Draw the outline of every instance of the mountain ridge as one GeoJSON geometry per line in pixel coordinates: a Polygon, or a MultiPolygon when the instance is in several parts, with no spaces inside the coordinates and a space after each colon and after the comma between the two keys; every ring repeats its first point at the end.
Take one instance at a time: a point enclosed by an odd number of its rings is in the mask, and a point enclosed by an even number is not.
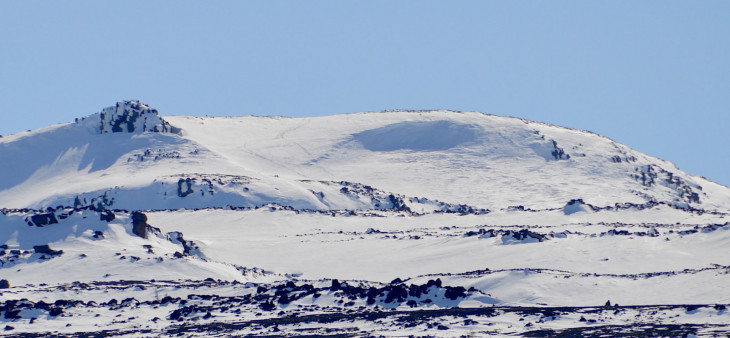
{"type": "MultiPolygon", "coordinates": [[[[132,186],[149,185],[162,176],[183,175],[187,172],[210,173],[208,163],[219,163],[217,173],[262,178],[268,176],[291,180],[352,181],[411,197],[421,196],[457,204],[470,204],[477,208],[495,209],[518,205],[540,209],[559,207],[571,200],[582,199],[593,205],[604,206],[620,203],[668,202],[679,206],[720,210],[730,202],[730,190],[707,179],[684,173],[670,162],[643,154],[603,136],[588,132],[525,120],[473,112],[433,111],[392,111],[385,113],[358,113],[308,118],[231,117],[225,118],[167,116],[161,119],[157,111],[137,101],[121,101],[118,104],[74,123],[43,130],[18,139],[11,137],[0,140],[0,153],[6,158],[17,158],[6,171],[31,174],[0,183],[0,188],[11,188],[21,183],[27,185],[40,178],[51,179],[60,172],[79,173],[81,178],[100,171],[108,180],[109,170],[128,173],[139,180],[132,186]],[[21,165],[24,150],[35,153],[35,164],[21,165]],[[392,181],[386,178],[409,169],[420,173],[392,181]],[[363,160],[381,163],[368,169],[350,164],[363,160]],[[488,187],[505,192],[487,196],[475,187],[488,187]],[[111,136],[95,137],[78,134],[77,128],[111,136]],[[460,172],[455,178],[439,179],[444,172],[460,172]],[[584,186],[597,186],[600,195],[591,194],[584,186]],[[29,150],[15,144],[28,137],[29,150]],[[591,177],[601,180],[619,182],[614,185],[592,181],[591,177]],[[186,163],[182,172],[173,163],[186,163]],[[473,184],[484,179],[494,184],[473,184]],[[510,189],[515,198],[506,198],[510,189]],[[578,179],[575,184],[568,177],[578,179]],[[543,189],[529,189],[534,185],[543,189]]],[[[104,187],[89,180],[87,191],[111,189],[119,183],[104,187]]],[[[0,206],[28,208],[29,204],[4,204],[0,189],[0,206]]],[[[38,196],[30,199],[41,202],[44,198],[38,196]]]]}
{"type": "Polygon", "coordinates": [[[730,323],[728,282],[730,267],[730,188],[684,172],[667,162],[590,132],[474,112],[431,111],[345,114],[311,118],[166,116],[134,100],[108,108],[79,121],[0,138],[0,212],[0,317],[7,333],[36,336],[97,334],[162,336],[194,328],[190,336],[215,336],[283,334],[408,335],[479,334],[484,335],[595,334],[595,327],[611,327],[611,332],[661,334],[727,334],[730,323]]]}

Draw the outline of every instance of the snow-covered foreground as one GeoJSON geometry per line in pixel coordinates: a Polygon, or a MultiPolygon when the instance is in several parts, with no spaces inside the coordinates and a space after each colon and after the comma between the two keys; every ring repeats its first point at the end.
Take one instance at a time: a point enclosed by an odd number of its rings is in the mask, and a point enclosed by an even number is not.
{"type": "Polygon", "coordinates": [[[133,100],[72,123],[0,138],[0,321],[5,333],[32,336],[91,334],[135,336],[330,335],[527,335],[662,335],[667,336],[728,334],[730,293],[730,190],[595,134],[516,119],[462,112],[383,112],[300,119],[248,117],[226,118],[159,117],[156,111],[133,100]]]}

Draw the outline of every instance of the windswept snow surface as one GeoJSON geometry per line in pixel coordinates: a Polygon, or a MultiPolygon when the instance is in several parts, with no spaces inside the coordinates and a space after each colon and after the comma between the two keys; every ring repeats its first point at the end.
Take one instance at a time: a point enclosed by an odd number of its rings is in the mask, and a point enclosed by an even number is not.
{"type": "Polygon", "coordinates": [[[309,118],[246,117],[226,118],[166,117],[173,125],[181,127],[185,136],[239,164],[260,172],[295,178],[354,181],[409,196],[424,196],[453,203],[463,203],[486,208],[502,208],[515,205],[523,205],[534,209],[558,207],[573,199],[581,198],[586,202],[600,207],[620,202],[641,203],[651,199],[685,205],[695,192],[704,208],[727,210],[730,199],[727,188],[701,178],[681,172],[673,164],[645,155],[599,135],[519,119],[468,112],[440,111],[395,111],[389,112],[352,114],[309,118]]]}
{"type": "Polygon", "coordinates": [[[131,336],[311,334],[370,335],[589,335],[612,334],[673,336],[727,334],[730,273],[730,189],[680,170],[673,165],[592,133],[513,118],[455,111],[393,111],[306,118],[260,117],[213,118],[165,116],[137,101],[124,101],[77,121],[0,138],[0,331],[29,336],[90,334],[131,336]]]}

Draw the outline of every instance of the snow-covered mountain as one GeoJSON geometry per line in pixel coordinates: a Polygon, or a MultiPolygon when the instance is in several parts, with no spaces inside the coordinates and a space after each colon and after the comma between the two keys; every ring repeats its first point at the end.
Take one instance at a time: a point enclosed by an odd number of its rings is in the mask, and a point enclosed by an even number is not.
{"type": "Polygon", "coordinates": [[[632,332],[638,322],[649,326],[644,333],[693,334],[716,332],[730,321],[722,303],[730,303],[728,291],[730,188],[684,172],[671,163],[642,153],[597,134],[513,118],[457,111],[390,111],[305,118],[160,116],[156,110],[137,101],[124,101],[73,122],[0,138],[0,287],[7,280],[0,308],[8,333],[89,333],[131,335],[167,335],[182,332],[204,335],[265,334],[282,330],[283,334],[408,335],[580,333],[611,327],[632,332]],[[607,299],[623,306],[604,307],[607,299]]]}

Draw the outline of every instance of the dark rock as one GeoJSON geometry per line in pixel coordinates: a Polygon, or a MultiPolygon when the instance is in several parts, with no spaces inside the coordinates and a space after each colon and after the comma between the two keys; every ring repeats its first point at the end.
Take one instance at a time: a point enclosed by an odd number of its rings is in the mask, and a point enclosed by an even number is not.
{"type": "Polygon", "coordinates": [[[469,231],[465,233],[464,233],[463,237],[470,237],[486,233],[487,232],[483,229],[480,229],[479,232],[473,231],[469,231]]]}
{"type": "Polygon", "coordinates": [[[442,284],[442,282],[439,277],[435,280],[429,280],[426,285],[426,287],[437,286],[435,287],[441,288],[442,284]]]}
{"type": "Polygon", "coordinates": [[[566,154],[562,148],[560,148],[555,140],[552,140],[554,149],[551,153],[554,159],[558,160],[565,159],[570,159],[570,155],[566,154]]]}
{"type": "Polygon", "coordinates": [[[100,212],[100,220],[103,221],[110,222],[114,220],[115,218],[115,214],[111,211],[107,210],[103,210],[105,211],[100,212]]]}
{"type": "Polygon", "coordinates": [[[58,256],[62,254],[64,252],[61,250],[54,250],[49,247],[49,245],[45,244],[46,245],[42,245],[34,246],[33,248],[36,253],[42,254],[46,254],[52,256],[58,256]]]}
{"type": "Polygon", "coordinates": [[[447,286],[446,289],[444,296],[448,299],[453,300],[457,300],[455,299],[466,297],[466,290],[465,288],[460,286],[456,287],[451,287],[447,286]]]}
{"type": "Polygon", "coordinates": [[[194,191],[192,188],[192,180],[189,178],[184,179],[180,178],[178,182],[178,188],[177,193],[179,197],[183,198],[193,193],[194,191]],[[186,186],[184,192],[183,189],[183,185],[185,185],[186,186]]]}
{"type": "Polygon", "coordinates": [[[46,213],[48,214],[40,214],[31,216],[31,220],[30,221],[35,225],[41,227],[47,225],[53,224],[57,224],[58,222],[57,217],[56,219],[55,214],[51,213],[46,213]]]}
{"type": "Polygon", "coordinates": [[[404,285],[390,285],[386,286],[384,291],[386,295],[385,303],[390,303],[396,301],[400,303],[404,302],[408,296],[408,291],[404,285]]]}
{"type": "Polygon", "coordinates": [[[63,309],[59,307],[54,307],[49,310],[49,315],[53,317],[55,317],[60,315],[63,313],[63,309]]]}
{"type": "Polygon", "coordinates": [[[131,216],[133,224],[133,233],[138,236],[142,238],[147,238],[147,230],[148,226],[147,221],[147,216],[140,212],[133,212],[131,216]]]}
{"type": "Polygon", "coordinates": [[[4,317],[6,319],[14,320],[15,319],[19,319],[21,318],[19,314],[21,310],[19,309],[18,309],[9,308],[5,310],[4,317]]]}
{"type": "Polygon", "coordinates": [[[183,319],[182,309],[176,309],[170,314],[169,319],[175,321],[182,321],[183,319]]]}
{"type": "Polygon", "coordinates": [[[522,241],[528,239],[535,239],[541,242],[547,240],[546,236],[542,234],[530,231],[526,229],[523,229],[519,231],[506,231],[502,238],[512,236],[515,240],[522,241]]]}
{"type": "Polygon", "coordinates": [[[396,211],[407,212],[412,212],[410,208],[406,205],[402,198],[396,196],[392,194],[391,193],[388,197],[389,202],[392,206],[392,210],[396,211]]]}
{"type": "Polygon", "coordinates": [[[73,303],[72,301],[64,300],[56,300],[54,303],[55,306],[68,306],[73,305],[73,303]]]}
{"type": "Polygon", "coordinates": [[[167,239],[176,244],[179,244],[183,246],[183,250],[182,255],[191,255],[195,253],[199,248],[193,241],[189,241],[185,240],[182,233],[176,231],[167,233],[167,239]]]}
{"type": "Polygon", "coordinates": [[[77,121],[77,123],[90,119],[99,119],[99,127],[98,132],[102,134],[112,132],[112,133],[135,132],[162,132],[179,133],[180,129],[172,126],[160,117],[158,111],[138,101],[120,101],[114,106],[106,108],[99,113],[90,116],[77,121]]]}
{"type": "Polygon", "coordinates": [[[412,297],[416,298],[420,298],[422,293],[421,288],[417,285],[412,284],[412,285],[409,286],[409,295],[412,297]]]}
{"type": "Polygon", "coordinates": [[[276,305],[270,302],[266,302],[259,305],[259,308],[264,311],[273,311],[275,308],[276,310],[276,305]]]}
{"type": "Polygon", "coordinates": [[[5,289],[10,288],[9,280],[3,279],[1,280],[0,281],[0,289],[5,289]]]}

